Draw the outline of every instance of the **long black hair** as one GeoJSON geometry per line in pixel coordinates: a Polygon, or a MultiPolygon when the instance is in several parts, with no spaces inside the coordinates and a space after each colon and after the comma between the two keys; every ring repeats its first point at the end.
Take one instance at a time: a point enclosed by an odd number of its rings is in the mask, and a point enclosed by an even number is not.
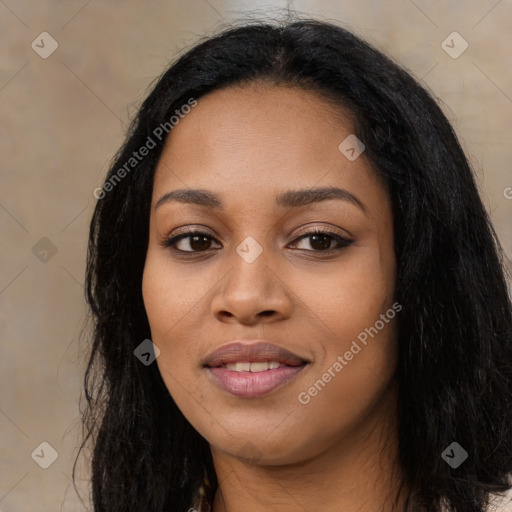
{"type": "Polygon", "coordinates": [[[166,70],[142,104],[107,175],[90,226],[86,282],[86,293],[94,325],[91,353],[85,378],[84,442],[92,442],[92,495],[95,512],[188,511],[205,479],[205,505],[211,505],[217,485],[209,445],[188,422],[169,395],[156,364],[145,366],[134,355],[134,349],[151,334],[143,302],[141,284],[149,236],[149,218],[154,174],[174,113],[212,90],[257,81],[315,91],[351,112],[355,119],[355,134],[366,145],[366,155],[375,171],[387,183],[393,206],[395,250],[397,263],[396,300],[403,306],[397,330],[399,357],[395,378],[398,384],[399,454],[404,476],[413,491],[407,506],[416,511],[438,512],[443,505],[449,511],[484,512],[489,493],[509,490],[512,470],[512,308],[506,284],[502,250],[477,191],[474,177],[452,127],[431,95],[406,71],[353,33],[333,24],[310,19],[288,22],[253,22],[226,30],[197,44],[166,70]],[[443,461],[442,453],[455,441],[469,454],[457,469],[443,461]],[[130,160],[151,137],[153,148],[142,159],[130,160]]]}

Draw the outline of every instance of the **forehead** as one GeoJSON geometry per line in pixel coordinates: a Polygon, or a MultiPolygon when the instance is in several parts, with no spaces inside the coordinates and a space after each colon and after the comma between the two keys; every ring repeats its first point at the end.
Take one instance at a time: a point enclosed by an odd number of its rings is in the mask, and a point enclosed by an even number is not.
{"type": "Polygon", "coordinates": [[[162,194],[174,189],[186,187],[215,190],[229,202],[229,196],[233,199],[273,200],[277,191],[317,186],[348,186],[364,191],[371,201],[376,201],[380,186],[364,154],[352,162],[340,151],[339,145],[354,132],[352,117],[343,107],[337,107],[314,92],[288,87],[253,84],[245,87],[231,87],[215,91],[198,99],[198,104],[175,125],[169,134],[155,174],[154,189],[154,202],[162,194]]]}

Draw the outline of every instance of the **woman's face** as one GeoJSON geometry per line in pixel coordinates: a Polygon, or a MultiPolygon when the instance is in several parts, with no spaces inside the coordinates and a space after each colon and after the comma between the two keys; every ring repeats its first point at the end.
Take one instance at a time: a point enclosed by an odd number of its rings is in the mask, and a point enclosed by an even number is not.
{"type": "Polygon", "coordinates": [[[155,174],[150,223],[150,237],[143,279],[143,294],[154,344],[162,351],[156,361],[170,394],[187,419],[210,444],[214,451],[271,465],[296,462],[318,455],[344,439],[350,439],[372,419],[375,423],[392,414],[390,383],[397,359],[393,318],[401,306],[392,307],[395,278],[392,213],[388,192],[370,168],[364,152],[356,158],[359,149],[351,138],[338,147],[354,131],[349,117],[310,91],[253,84],[246,88],[230,87],[199,98],[198,103],[171,131],[155,174]],[[201,232],[166,245],[165,241],[188,230],[201,232]],[[214,358],[212,352],[237,340],[245,340],[214,358]],[[174,199],[165,195],[178,190],[190,192],[174,199]],[[331,187],[331,195],[314,192],[331,187]],[[198,188],[211,196],[191,194],[198,188]],[[259,339],[276,346],[257,345],[259,339]]]}

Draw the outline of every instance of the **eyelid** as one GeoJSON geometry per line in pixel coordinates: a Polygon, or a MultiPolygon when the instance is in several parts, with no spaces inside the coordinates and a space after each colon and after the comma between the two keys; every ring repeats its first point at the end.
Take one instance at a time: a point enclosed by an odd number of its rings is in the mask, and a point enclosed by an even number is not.
{"type": "Polygon", "coordinates": [[[212,230],[206,226],[199,224],[195,225],[191,225],[181,226],[175,229],[170,232],[166,232],[157,238],[160,245],[167,246],[169,241],[178,237],[182,235],[190,235],[199,234],[206,235],[214,239],[218,240],[220,237],[212,230]]]}
{"type": "MultiPolygon", "coordinates": [[[[199,224],[195,224],[191,225],[187,225],[183,226],[177,228],[172,231],[172,235],[170,234],[167,235],[166,238],[170,238],[181,234],[185,234],[192,233],[198,231],[204,231],[209,234],[213,232],[211,229],[206,226],[199,224]]],[[[212,234],[211,237],[217,236],[212,234]]]]}
{"type": "Polygon", "coordinates": [[[345,230],[342,232],[337,228],[333,226],[328,226],[316,224],[312,226],[306,226],[298,230],[295,234],[296,237],[306,234],[314,234],[319,233],[331,235],[336,235],[342,238],[352,240],[353,236],[345,230]]]}
{"type": "Polygon", "coordinates": [[[205,235],[218,243],[217,235],[213,235],[209,229],[204,226],[188,226],[181,228],[177,228],[177,230],[173,230],[171,234],[163,235],[158,241],[159,245],[179,253],[199,253],[199,251],[185,251],[177,250],[172,247],[177,242],[192,236],[205,235]]]}
{"type": "MultiPolygon", "coordinates": [[[[332,226],[327,227],[323,225],[316,224],[312,226],[305,226],[299,229],[294,236],[298,237],[304,234],[315,234],[316,232],[328,234],[335,234],[343,238],[353,239],[353,236],[348,231],[340,232],[339,228],[332,226]]],[[[200,230],[202,234],[206,234],[214,238],[221,238],[216,234],[211,234],[212,230],[206,226],[199,224],[195,225],[188,225],[179,227],[172,231],[172,234],[165,235],[162,240],[164,242],[181,234],[193,234],[200,230]],[[206,230],[203,233],[202,230],[206,230]]]]}
{"type": "MultiPolygon", "coordinates": [[[[209,229],[204,226],[199,227],[195,226],[185,226],[177,232],[175,230],[172,235],[165,236],[159,241],[160,245],[176,254],[181,255],[193,254],[198,255],[203,253],[206,254],[213,249],[208,249],[204,251],[186,251],[174,248],[174,245],[183,239],[194,236],[205,236],[212,239],[217,243],[220,243],[214,235],[210,234],[209,229]]],[[[291,243],[296,243],[303,239],[316,234],[320,234],[328,236],[338,243],[338,246],[324,251],[318,251],[304,250],[307,252],[317,253],[325,255],[339,251],[349,246],[355,241],[353,237],[344,235],[336,231],[332,228],[327,228],[323,226],[316,225],[311,227],[302,227],[295,236],[291,243]]]]}

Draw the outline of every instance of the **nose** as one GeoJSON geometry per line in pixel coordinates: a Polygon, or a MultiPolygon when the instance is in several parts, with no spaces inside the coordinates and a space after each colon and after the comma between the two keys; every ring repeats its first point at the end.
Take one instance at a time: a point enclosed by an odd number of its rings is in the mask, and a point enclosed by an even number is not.
{"type": "Polygon", "coordinates": [[[280,276],[276,265],[264,252],[250,264],[236,253],[230,260],[231,267],[220,284],[212,300],[212,312],[219,321],[230,323],[239,323],[249,325],[279,321],[289,317],[292,310],[292,295],[289,290],[284,277],[280,276]]]}

